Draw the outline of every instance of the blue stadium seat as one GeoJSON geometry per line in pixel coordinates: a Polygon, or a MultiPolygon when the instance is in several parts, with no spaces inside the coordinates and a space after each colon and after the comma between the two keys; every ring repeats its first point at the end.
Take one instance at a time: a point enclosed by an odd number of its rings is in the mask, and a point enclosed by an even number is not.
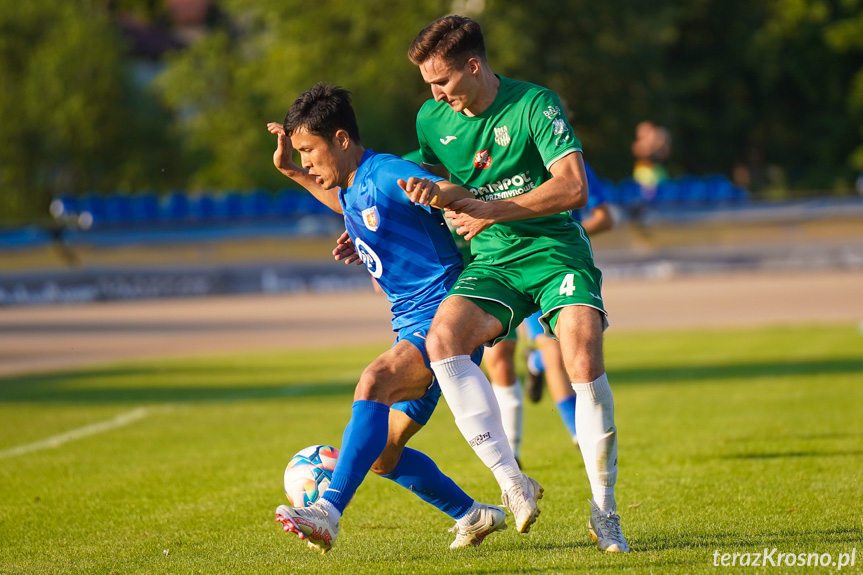
{"type": "Polygon", "coordinates": [[[211,192],[204,191],[194,197],[190,203],[190,211],[192,216],[197,220],[204,222],[209,222],[220,219],[224,217],[224,208],[220,198],[215,196],[211,192]]]}
{"type": "Polygon", "coordinates": [[[312,209],[311,213],[318,215],[332,215],[334,212],[327,206],[312,196],[310,194],[309,197],[312,201],[312,209]]]}
{"type": "Polygon", "coordinates": [[[682,205],[691,207],[705,204],[707,201],[707,187],[702,179],[691,175],[682,177],[677,180],[680,190],[680,197],[682,205]]]}
{"type": "Polygon", "coordinates": [[[78,200],[75,196],[67,195],[62,195],[57,197],[52,201],[51,212],[56,217],[75,217],[79,212],[78,200]]]}
{"type": "Polygon", "coordinates": [[[712,174],[702,178],[706,188],[706,195],[708,204],[713,205],[724,205],[733,202],[734,198],[734,185],[726,176],[717,174],[712,174]]]}
{"type": "Polygon", "coordinates": [[[632,177],[619,181],[617,188],[619,193],[619,203],[625,207],[629,207],[642,202],[641,187],[632,177]]]}
{"type": "Polygon", "coordinates": [[[174,190],[164,197],[161,206],[161,218],[167,221],[182,221],[188,219],[190,214],[189,209],[189,201],[184,191],[174,190]]]}
{"type": "Polygon", "coordinates": [[[283,189],[278,192],[274,201],[274,213],[280,217],[290,217],[296,214],[298,210],[298,206],[300,195],[305,192],[292,189],[283,189]]]}
{"type": "Polygon", "coordinates": [[[227,219],[232,220],[236,220],[243,217],[243,199],[241,194],[237,191],[229,191],[225,193],[221,203],[224,207],[224,214],[227,219]]]}
{"type": "Polygon", "coordinates": [[[104,224],[106,220],[106,211],[105,198],[95,193],[87,193],[79,198],[78,207],[80,213],[87,212],[91,214],[92,218],[92,223],[94,226],[104,224]]]}
{"type": "Polygon", "coordinates": [[[114,193],[109,195],[105,199],[105,223],[115,225],[127,223],[133,220],[132,199],[130,195],[123,193],[114,193]]]}
{"type": "Polygon", "coordinates": [[[296,211],[304,215],[333,213],[328,208],[309,193],[302,193],[298,198],[296,211]]]}
{"type": "Polygon", "coordinates": [[[160,211],[158,197],[155,192],[149,191],[144,191],[132,197],[131,204],[132,215],[131,217],[134,222],[145,223],[151,223],[158,220],[160,211]]]}
{"type": "Polygon", "coordinates": [[[243,212],[245,216],[255,219],[264,219],[272,215],[272,200],[269,193],[264,190],[254,190],[244,196],[244,207],[243,212]]]}
{"type": "Polygon", "coordinates": [[[735,186],[733,189],[733,193],[732,200],[734,203],[741,204],[750,201],[751,195],[749,191],[743,188],[735,186]]]}
{"type": "Polygon", "coordinates": [[[679,183],[672,179],[665,179],[658,183],[654,200],[655,203],[660,206],[675,206],[681,204],[681,191],[679,183]]]}

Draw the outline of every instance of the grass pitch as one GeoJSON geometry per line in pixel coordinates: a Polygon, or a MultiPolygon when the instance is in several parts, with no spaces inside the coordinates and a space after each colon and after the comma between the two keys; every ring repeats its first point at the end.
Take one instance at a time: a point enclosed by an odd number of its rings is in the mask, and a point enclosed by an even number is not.
{"type": "MultiPolygon", "coordinates": [[[[382,349],[375,347],[119,364],[103,368],[0,379],[0,573],[557,573],[623,569],[636,573],[716,572],[715,561],[725,553],[752,554],[776,548],[778,553],[851,554],[856,560],[842,572],[859,572],[863,559],[863,336],[851,325],[711,331],[608,334],[606,358],[615,397],[620,440],[619,512],[634,553],[607,557],[591,546],[586,533],[589,490],[580,457],[570,444],[550,398],[525,406],[524,469],[546,487],[542,515],[530,535],[518,535],[513,528],[492,536],[478,549],[449,551],[451,520],[393,483],[370,474],[345,513],[336,547],[325,557],[313,553],[274,522],[273,510],[285,500],[280,486],[284,468],[293,453],[314,442],[338,445],[350,412],[353,386],[363,366],[382,349]]],[[[500,502],[496,483],[458,433],[445,403],[411,445],[427,453],[472,496],[484,502],[500,502]]],[[[768,566],[771,572],[800,571],[799,567],[768,566]]],[[[814,572],[837,571],[837,565],[814,568],[814,572]]]]}

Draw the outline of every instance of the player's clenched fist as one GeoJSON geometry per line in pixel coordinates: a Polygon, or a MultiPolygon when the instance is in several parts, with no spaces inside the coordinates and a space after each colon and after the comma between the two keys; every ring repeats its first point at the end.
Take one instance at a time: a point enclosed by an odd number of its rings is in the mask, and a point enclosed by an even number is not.
{"type": "Polygon", "coordinates": [[[423,205],[430,205],[436,200],[440,193],[440,189],[436,183],[426,178],[410,177],[407,181],[400,179],[396,182],[405,191],[411,201],[423,205]]]}

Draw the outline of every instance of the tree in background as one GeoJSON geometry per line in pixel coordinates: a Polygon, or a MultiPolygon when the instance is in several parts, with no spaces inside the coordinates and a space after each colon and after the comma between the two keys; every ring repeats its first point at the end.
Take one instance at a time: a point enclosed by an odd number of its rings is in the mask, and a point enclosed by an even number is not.
{"type": "Polygon", "coordinates": [[[436,17],[453,12],[473,16],[483,25],[493,66],[501,73],[551,87],[567,101],[588,158],[603,176],[617,180],[631,176],[630,146],[637,123],[648,119],[669,129],[676,144],[669,165],[670,174],[743,173],[755,192],[781,198],[795,188],[811,192],[849,190],[863,163],[863,0],[655,0],[646,4],[621,0],[444,0],[359,2],[344,0],[310,3],[297,0],[202,0],[218,17],[209,18],[189,46],[146,68],[134,61],[127,36],[120,33],[123,15],[171,25],[170,2],[160,0],[40,1],[0,0],[0,117],[4,136],[0,141],[0,225],[45,218],[51,195],[64,192],[166,189],[278,188],[285,184],[269,166],[272,143],[265,123],[281,119],[295,96],[321,79],[352,90],[366,146],[402,154],[416,147],[415,113],[431,93],[405,55],[415,33],[436,17]]]}
{"type": "Polygon", "coordinates": [[[157,99],[139,90],[133,90],[123,42],[105,10],[89,8],[82,2],[23,2],[15,0],[0,0],[0,114],[3,136],[0,140],[0,223],[11,224],[45,218],[52,193],[151,187],[163,182],[170,166],[170,146],[157,121],[162,113],[163,125],[166,119],[157,99]]]}
{"type": "Polygon", "coordinates": [[[166,73],[157,81],[171,107],[177,111],[178,130],[183,134],[187,152],[200,159],[188,182],[192,188],[221,188],[282,187],[285,181],[271,169],[272,138],[265,128],[268,121],[281,120],[294,98],[320,80],[339,85],[352,90],[355,107],[364,124],[363,139],[366,146],[401,154],[416,147],[414,119],[427,91],[406,55],[408,45],[422,27],[445,10],[446,2],[407,3],[396,0],[386,0],[367,4],[346,0],[312,3],[295,0],[227,0],[220,5],[226,16],[224,23],[191,48],[171,59],[166,73]]]}
{"type": "Polygon", "coordinates": [[[476,17],[483,25],[493,66],[505,75],[546,86],[556,91],[567,103],[575,130],[583,144],[586,156],[597,171],[607,177],[617,179],[631,175],[632,157],[629,151],[637,123],[650,118],[663,124],[669,121],[672,104],[664,76],[664,53],[678,35],[674,25],[678,2],[668,0],[645,3],[611,0],[596,2],[588,0],[534,0],[526,4],[509,0],[487,0],[484,11],[476,17]]]}

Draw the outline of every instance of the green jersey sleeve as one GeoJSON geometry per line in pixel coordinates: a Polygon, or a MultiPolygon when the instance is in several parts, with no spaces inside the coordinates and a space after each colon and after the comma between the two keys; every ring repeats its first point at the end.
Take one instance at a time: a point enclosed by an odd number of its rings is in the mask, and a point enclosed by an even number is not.
{"type": "Polygon", "coordinates": [[[442,165],[441,161],[436,155],[429,144],[429,142],[423,127],[424,122],[423,118],[427,112],[426,108],[428,104],[427,102],[420,110],[417,116],[416,123],[416,128],[419,145],[419,151],[422,163],[432,166],[442,165]]]}
{"type": "Polygon", "coordinates": [[[563,157],[574,152],[582,151],[580,140],[575,137],[574,132],[563,111],[563,107],[558,97],[554,92],[545,89],[537,92],[530,105],[528,120],[531,132],[531,136],[541,156],[546,169],[563,157]]]}

